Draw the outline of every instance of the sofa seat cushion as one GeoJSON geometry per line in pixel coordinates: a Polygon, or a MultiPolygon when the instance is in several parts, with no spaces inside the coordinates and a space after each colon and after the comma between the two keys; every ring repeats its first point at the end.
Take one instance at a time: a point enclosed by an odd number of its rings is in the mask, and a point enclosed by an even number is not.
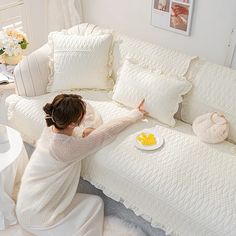
{"type": "MultiPolygon", "coordinates": [[[[20,132],[23,137],[24,141],[32,145],[34,145],[40,136],[42,131],[46,124],[44,118],[44,114],[42,108],[46,103],[52,100],[55,96],[60,93],[56,92],[54,93],[49,93],[44,95],[33,97],[25,97],[19,96],[14,94],[9,96],[6,100],[6,105],[8,108],[8,125],[16,129],[20,132]]],[[[64,93],[71,93],[80,94],[83,98],[87,100],[98,110],[101,115],[104,122],[106,122],[114,118],[118,118],[127,113],[128,109],[121,105],[117,103],[112,101],[112,94],[106,91],[76,90],[72,91],[64,91],[64,93]]],[[[178,120],[177,121],[174,130],[177,130],[183,133],[189,134],[195,136],[190,125],[178,120]]],[[[225,142],[215,145],[207,144],[210,146],[218,150],[226,153],[230,153],[231,148],[236,146],[235,145],[225,141],[225,142]]],[[[139,129],[151,127],[161,123],[153,119],[149,118],[144,121],[138,123],[139,129]]]]}
{"type": "MultiPolygon", "coordinates": [[[[236,235],[236,184],[235,180],[236,166],[236,156],[227,153],[231,144],[225,143],[218,145],[222,148],[217,150],[213,145],[208,145],[200,141],[196,136],[158,125],[154,129],[163,136],[165,140],[164,146],[154,151],[141,151],[134,146],[134,141],[136,136],[135,131],[142,129],[139,122],[120,134],[116,140],[108,146],[102,149],[95,154],[83,160],[82,171],[81,176],[98,188],[103,190],[105,194],[114,199],[121,202],[128,208],[132,209],[136,214],[141,216],[151,222],[152,226],[164,229],[168,235],[195,236],[215,236],[228,235],[232,236],[236,235]]],[[[182,125],[188,131],[189,125],[184,125],[180,122],[179,130],[182,125]]]]}
{"type": "MultiPolygon", "coordinates": [[[[8,125],[16,129],[20,132],[22,136],[24,141],[34,146],[36,142],[40,136],[42,131],[46,124],[44,117],[45,115],[42,109],[47,102],[51,102],[56,95],[60,94],[60,92],[55,92],[53,93],[49,93],[44,95],[32,97],[22,97],[14,94],[8,97],[6,101],[6,105],[8,108],[8,125]]],[[[96,100],[98,104],[102,103],[103,105],[112,100],[109,97],[108,92],[104,91],[94,91],[90,90],[84,91],[75,90],[71,91],[65,91],[62,93],[69,93],[80,94],[84,99],[88,99],[92,103],[96,100]]]]}
{"type": "MultiPolygon", "coordinates": [[[[154,227],[160,227],[168,232],[166,233],[187,236],[216,235],[236,235],[236,184],[235,180],[236,166],[236,157],[230,154],[230,148],[236,146],[227,142],[215,145],[211,145],[200,142],[193,134],[190,126],[178,120],[175,128],[168,128],[151,119],[146,119],[131,126],[121,133],[114,142],[92,155],[83,160],[82,167],[82,177],[104,191],[105,194],[134,210],[136,214],[151,222],[154,227]],[[156,151],[144,152],[135,148],[133,140],[137,131],[153,127],[165,138],[165,145],[156,151]]],[[[7,98],[7,102],[9,106],[9,124],[20,131],[24,135],[25,139],[34,143],[39,136],[44,126],[44,116],[42,110],[42,106],[56,95],[55,93],[29,99],[13,95],[7,98]]],[[[85,98],[100,112],[104,122],[125,115],[129,110],[114,103],[106,92],[96,92],[76,91],[85,98]]]]}

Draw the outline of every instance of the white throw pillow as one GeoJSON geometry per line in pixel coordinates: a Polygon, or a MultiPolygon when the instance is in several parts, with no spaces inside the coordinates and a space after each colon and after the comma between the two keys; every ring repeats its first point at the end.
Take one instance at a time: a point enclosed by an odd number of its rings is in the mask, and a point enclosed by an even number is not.
{"type": "Polygon", "coordinates": [[[126,60],[120,71],[118,78],[117,84],[115,85],[113,97],[114,100],[127,106],[134,108],[138,106],[143,99],[145,99],[145,109],[151,117],[155,118],[161,122],[170,126],[174,126],[175,124],[174,114],[178,111],[179,104],[182,100],[182,95],[186,94],[192,88],[191,83],[184,79],[180,80],[174,75],[168,75],[160,74],[160,72],[153,72],[149,70],[131,62],[126,60]]]}
{"type": "Polygon", "coordinates": [[[52,32],[49,36],[49,44],[51,48],[50,65],[52,73],[49,79],[49,83],[46,91],[51,92],[63,90],[87,88],[85,89],[109,89],[109,68],[108,64],[109,60],[109,53],[112,41],[112,37],[111,34],[92,35],[83,36],[79,35],[67,35],[62,32],[52,32]]]}

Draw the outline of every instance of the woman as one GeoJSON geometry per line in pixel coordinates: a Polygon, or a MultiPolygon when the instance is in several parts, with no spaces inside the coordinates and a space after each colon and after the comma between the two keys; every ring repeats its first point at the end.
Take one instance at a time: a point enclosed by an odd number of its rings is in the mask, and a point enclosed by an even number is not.
{"type": "Polygon", "coordinates": [[[87,127],[84,131],[82,136],[74,136],[74,129],[83,123],[85,119],[92,121],[91,114],[94,116],[95,112],[86,115],[86,107],[92,107],[85,103],[79,95],[67,94],[62,94],[55,97],[52,103],[47,103],[43,109],[46,114],[46,123],[49,128],[45,128],[40,138],[37,143],[37,145],[23,176],[17,202],[16,211],[19,222],[23,228],[36,235],[43,236],[58,236],[62,235],[75,236],[101,236],[103,233],[103,202],[99,197],[92,195],[77,193],[76,192],[80,177],[81,160],[93,153],[112,141],[116,137],[118,133],[131,124],[142,118],[146,113],[143,109],[143,102],[140,104],[139,109],[133,110],[125,117],[113,120],[94,129],[94,127],[87,127]]]}

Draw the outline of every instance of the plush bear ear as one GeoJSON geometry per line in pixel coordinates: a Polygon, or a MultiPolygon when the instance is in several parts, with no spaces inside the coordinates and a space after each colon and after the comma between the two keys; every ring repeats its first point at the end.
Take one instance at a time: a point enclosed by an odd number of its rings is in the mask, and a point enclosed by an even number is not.
{"type": "Polygon", "coordinates": [[[223,113],[215,112],[213,114],[212,112],[211,118],[212,122],[219,125],[223,125],[227,123],[228,123],[227,119],[226,119],[224,114],[223,113]]]}

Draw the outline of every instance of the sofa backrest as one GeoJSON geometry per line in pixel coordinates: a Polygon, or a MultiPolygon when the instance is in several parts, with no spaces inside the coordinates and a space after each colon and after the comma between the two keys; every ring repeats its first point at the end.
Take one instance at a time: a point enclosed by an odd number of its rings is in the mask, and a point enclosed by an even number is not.
{"type": "Polygon", "coordinates": [[[229,140],[236,142],[236,71],[223,66],[218,65],[196,57],[187,55],[178,51],[161,47],[157,45],[141,41],[118,33],[107,29],[103,29],[91,24],[80,24],[79,27],[72,28],[71,33],[78,33],[83,35],[101,32],[112,32],[114,36],[113,45],[113,79],[116,80],[119,70],[127,56],[137,60],[144,65],[152,69],[158,69],[167,74],[174,74],[180,76],[186,76],[187,79],[192,82],[193,86],[192,90],[184,98],[178,118],[187,123],[191,124],[195,118],[205,113],[215,111],[219,111],[224,113],[230,124],[230,131],[229,140]]]}
{"type": "Polygon", "coordinates": [[[161,71],[166,74],[173,74],[181,77],[185,75],[188,71],[189,65],[193,58],[195,58],[194,56],[190,56],[175,50],[164,48],[158,45],[138,40],[118,33],[114,33],[113,57],[113,75],[116,80],[119,69],[127,57],[135,60],[151,69],[157,69],[161,71]]]}
{"type": "MultiPolygon", "coordinates": [[[[106,32],[113,33],[114,37],[112,50],[113,52],[113,79],[116,80],[118,72],[122,64],[126,57],[132,57],[151,69],[158,69],[168,74],[174,74],[180,76],[186,75],[186,78],[192,82],[193,87],[190,93],[184,97],[180,114],[177,117],[185,122],[191,124],[195,118],[205,113],[215,111],[224,112],[230,124],[230,132],[229,139],[236,143],[236,71],[192,56],[189,56],[183,53],[131,38],[108,29],[102,29],[94,25],[85,23],[73,27],[66,32],[69,34],[78,34],[82,35],[95,34],[106,32]]],[[[15,71],[17,90],[19,95],[28,96],[37,96],[46,93],[46,88],[48,81],[48,55],[50,51],[48,46],[44,45],[43,47],[29,55],[16,67],[15,71]]]]}
{"type": "Polygon", "coordinates": [[[185,122],[192,124],[193,120],[197,117],[203,114],[210,112],[216,111],[223,112],[228,120],[230,124],[230,129],[229,140],[236,143],[236,70],[232,70],[232,69],[203,60],[200,59],[190,66],[188,79],[192,82],[193,86],[192,90],[184,97],[182,104],[181,115],[181,119],[185,122]]]}
{"type": "Polygon", "coordinates": [[[154,44],[135,39],[119,33],[109,29],[104,29],[92,24],[83,23],[78,26],[73,27],[67,31],[67,33],[84,35],[101,33],[108,32],[113,34],[113,44],[111,49],[112,53],[113,61],[113,79],[116,80],[118,71],[126,58],[131,57],[138,60],[141,63],[153,69],[163,70],[162,71],[167,74],[174,74],[182,77],[187,73],[190,63],[195,56],[190,56],[178,51],[161,47],[161,46],[154,44]]]}

